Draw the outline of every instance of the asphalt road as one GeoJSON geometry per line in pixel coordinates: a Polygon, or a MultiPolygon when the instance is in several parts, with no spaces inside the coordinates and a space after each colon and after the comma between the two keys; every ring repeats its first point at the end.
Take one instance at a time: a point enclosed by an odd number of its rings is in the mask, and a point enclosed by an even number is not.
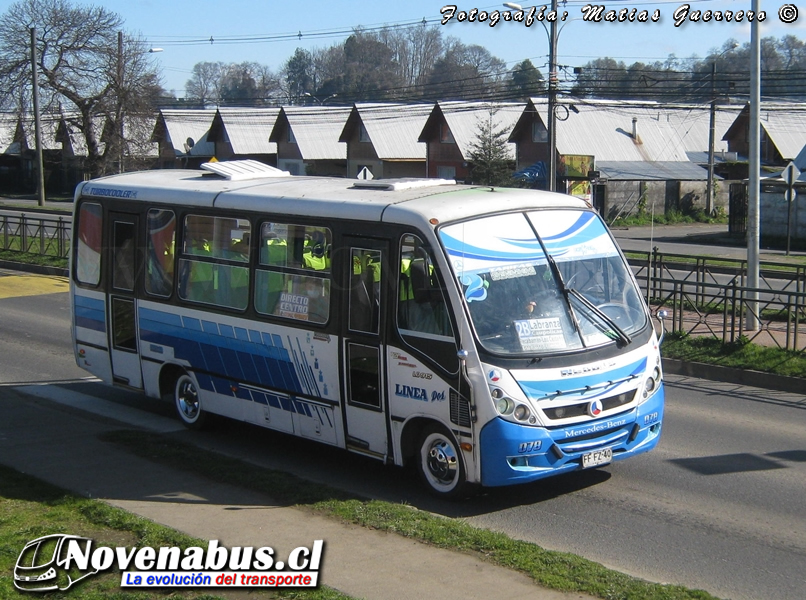
{"type": "MultiPolygon", "coordinates": [[[[524,486],[492,490],[465,503],[449,504],[432,499],[419,488],[412,473],[320,445],[243,424],[225,422],[213,433],[180,432],[176,436],[267,467],[289,470],[304,477],[386,500],[400,501],[535,542],[544,547],[576,553],[622,571],[654,581],[677,583],[703,589],[723,598],[801,600],[806,581],[806,397],[671,376],[667,378],[667,411],[661,443],[654,452],[622,463],[524,486]]],[[[0,298],[0,383],[52,382],[48,385],[26,388],[42,397],[84,405],[84,409],[129,417],[132,408],[170,417],[170,406],[94,382],[78,381],[88,375],[74,365],[70,348],[68,296],[62,292],[44,295],[0,298]]]]}

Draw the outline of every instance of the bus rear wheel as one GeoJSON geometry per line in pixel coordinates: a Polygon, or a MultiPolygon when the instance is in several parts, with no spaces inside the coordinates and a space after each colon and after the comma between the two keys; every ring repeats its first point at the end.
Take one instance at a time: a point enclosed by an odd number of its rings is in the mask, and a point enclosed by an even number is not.
{"type": "Polygon", "coordinates": [[[207,423],[207,413],[203,410],[201,402],[195,382],[187,373],[184,373],[177,378],[174,388],[174,399],[176,411],[180,419],[185,426],[190,429],[202,429],[207,423]]]}
{"type": "Polygon", "coordinates": [[[460,448],[450,433],[438,425],[429,425],[423,431],[420,437],[418,460],[418,470],[420,477],[426,485],[431,493],[439,497],[454,499],[467,496],[472,491],[472,486],[466,482],[466,472],[460,448]]]}

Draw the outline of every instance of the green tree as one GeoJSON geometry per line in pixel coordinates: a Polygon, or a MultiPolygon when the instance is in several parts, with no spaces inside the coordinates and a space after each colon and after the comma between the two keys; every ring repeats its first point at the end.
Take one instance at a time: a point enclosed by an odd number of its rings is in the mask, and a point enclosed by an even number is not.
{"type": "Polygon", "coordinates": [[[315,69],[313,59],[311,53],[301,48],[297,48],[293,56],[287,60],[281,72],[284,92],[287,101],[293,104],[297,104],[301,103],[305,93],[312,93],[316,90],[315,77],[315,69]]]}
{"type": "Polygon", "coordinates": [[[472,178],[474,183],[495,186],[512,185],[512,171],[508,148],[507,135],[504,128],[497,128],[495,117],[497,110],[491,106],[487,117],[478,119],[478,132],[475,139],[470,145],[468,159],[472,166],[472,178]]]}
{"type": "Polygon", "coordinates": [[[529,98],[540,94],[545,91],[546,87],[542,75],[528,58],[514,67],[511,72],[510,90],[513,96],[523,99],[529,98]]]}

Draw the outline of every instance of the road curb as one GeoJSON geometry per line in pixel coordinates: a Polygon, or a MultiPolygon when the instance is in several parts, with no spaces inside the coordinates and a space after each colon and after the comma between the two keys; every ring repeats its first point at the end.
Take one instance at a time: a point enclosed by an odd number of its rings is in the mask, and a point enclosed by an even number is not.
{"type": "Polygon", "coordinates": [[[727,367],[710,364],[693,362],[687,362],[675,359],[663,358],[663,366],[665,374],[673,374],[694,377],[708,380],[767,389],[803,395],[806,383],[803,378],[783,376],[761,372],[727,367]]]}
{"type": "Polygon", "coordinates": [[[68,277],[68,269],[50,266],[29,264],[6,260],[0,260],[0,268],[43,275],[58,276],[68,277]]]}

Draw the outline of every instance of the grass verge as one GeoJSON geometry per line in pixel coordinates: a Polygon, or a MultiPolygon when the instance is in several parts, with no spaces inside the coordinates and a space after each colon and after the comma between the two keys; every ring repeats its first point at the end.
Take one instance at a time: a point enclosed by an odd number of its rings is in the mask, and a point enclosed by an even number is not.
{"type": "Polygon", "coordinates": [[[794,377],[806,377],[806,353],[772,347],[767,347],[754,344],[743,338],[737,342],[723,345],[721,341],[715,338],[694,336],[676,333],[667,333],[664,339],[662,349],[662,356],[684,361],[705,363],[728,367],[766,372],[771,374],[794,377]]]}
{"type": "MultiPolygon", "coordinates": [[[[26,543],[42,536],[55,533],[66,533],[92,538],[98,546],[151,546],[206,547],[209,541],[196,539],[96,500],[82,498],[0,464],[0,598],[31,598],[32,594],[19,592],[13,585],[12,574],[18,555],[26,543]]],[[[211,594],[192,590],[177,592],[154,590],[143,592],[121,591],[119,572],[110,571],[88,578],[68,591],[34,595],[44,598],[68,597],[72,600],[87,600],[116,599],[134,600],[160,598],[203,600],[229,597],[226,593],[211,594]]],[[[258,600],[282,599],[319,600],[350,600],[347,596],[323,586],[317,590],[271,591],[250,590],[249,597],[258,600]]]]}
{"type": "Polygon", "coordinates": [[[631,577],[575,555],[545,550],[532,543],[514,540],[503,534],[473,527],[463,521],[434,515],[407,505],[358,498],[345,492],[303,480],[287,473],[265,469],[197,447],[192,447],[163,435],[129,431],[118,431],[103,435],[103,439],[122,446],[141,457],[227,483],[262,492],[276,501],[295,505],[354,524],[398,534],[442,548],[474,553],[495,564],[525,573],[542,586],[562,591],[583,593],[610,600],[660,600],[713,599],[709,593],[680,586],[656,584],[631,577]],[[182,458],[192,453],[196,459],[189,462],[182,458]]]}
{"type": "Polygon", "coordinates": [[[68,259],[55,256],[7,250],[0,250],[0,260],[33,265],[53,267],[67,269],[68,267],[68,259]]]}

